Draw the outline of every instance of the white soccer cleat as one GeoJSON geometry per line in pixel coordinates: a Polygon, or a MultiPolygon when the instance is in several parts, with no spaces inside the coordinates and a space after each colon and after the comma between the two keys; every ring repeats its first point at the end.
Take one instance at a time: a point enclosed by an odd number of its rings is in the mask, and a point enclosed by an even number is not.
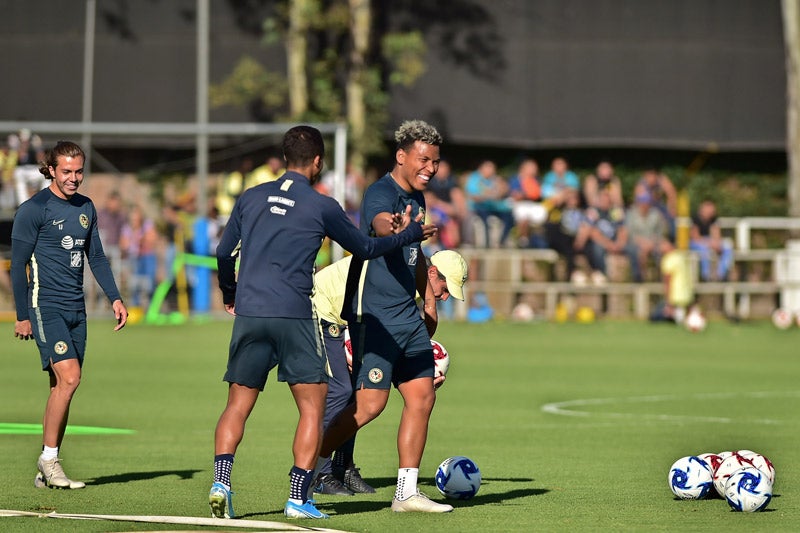
{"type": "Polygon", "coordinates": [[[437,503],[432,500],[422,492],[417,491],[417,493],[404,500],[393,499],[391,506],[392,511],[397,512],[417,512],[442,513],[451,512],[454,508],[450,505],[437,503]]]}
{"type": "Polygon", "coordinates": [[[38,459],[38,466],[39,472],[35,478],[34,482],[34,486],[38,488],[49,487],[53,488],[74,489],[85,488],[85,483],[71,480],[67,477],[63,469],[60,464],[60,458],[57,457],[49,460],[38,459]]]}

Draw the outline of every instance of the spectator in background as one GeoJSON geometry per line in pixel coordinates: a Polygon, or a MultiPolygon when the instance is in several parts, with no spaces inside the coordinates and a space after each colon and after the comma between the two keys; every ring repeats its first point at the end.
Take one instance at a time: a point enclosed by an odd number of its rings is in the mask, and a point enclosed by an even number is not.
{"type": "Polygon", "coordinates": [[[249,157],[244,157],[240,162],[237,169],[223,176],[223,178],[218,188],[215,200],[215,206],[221,217],[225,220],[229,217],[234,204],[245,188],[247,177],[253,169],[253,160],[249,157]]]}
{"type": "Polygon", "coordinates": [[[490,245],[490,227],[489,218],[493,216],[500,220],[503,225],[501,236],[497,245],[502,246],[513,227],[514,222],[511,207],[508,201],[508,184],[502,177],[498,175],[495,163],[489,160],[484,160],[477,169],[468,175],[465,190],[471,212],[481,219],[485,228],[487,246],[490,245]]]}
{"type": "Polygon", "coordinates": [[[539,179],[539,168],[537,163],[534,159],[528,158],[522,161],[518,169],[518,173],[509,180],[510,197],[513,201],[512,212],[517,225],[517,235],[519,248],[545,248],[547,244],[540,230],[547,218],[547,210],[542,203],[541,185],[539,179]]]}
{"type": "Polygon", "coordinates": [[[154,289],[158,265],[156,251],[156,246],[158,235],[153,221],[146,217],[141,207],[135,205],[129,213],[128,220],[121,232],[120,245],[123,255],[128,263],[130,300],[133,306],[145,307],[148,303],[154,289]]]}
{"type": "Polygon", "coordinates": [[[594,207],[597,205],[599,192],[603,190],[607,190],[610,196],[612,208],[617,209],[624,210],[625,206],[623,197],[621,181],[615,174],[612,164],[607,160],[601,160],[597,166],[594,174],[589,174],[585,179],[583,185],[583,192],[585,201],[587,206],[594,207]]]}
{"type": "Polygon", "coordinates": [[[110,192],[103,207],[98,212],[98,227],[104,246],[107,256],[119,258],[120,240],[123,228],[126,223],[127,216],[124,211],[121,197],[118,191],[115,190],[110,192]]]}
{"type": "Polygon", "coordinates": [[[664,216],[668,224],[669,232],[669,239],[674,242],[675,230],[675,220],[677,208],[677,195],[676,190],[672,182],[668,176],[662,173],[654,167],[645,169],[635,188],[637,195],[643,188],[650,196],[652,205],[664,216]]]}
{"type": "Polygon", "coordinates": [[[551,163],[551,169],[545,176],[542,183],[542,194],[543,202],[548,211],[548,224],[559,224],[561,217],[561,211],[570,193],[567,191],[570,189],[578,191],[580,185],[578,176],[568,168],[568,163],[563,157],[557,157],[551,163]]]}
{"type": "MultiPolygon", "coordinates": [[[[355,225],[359,225],[361,201],[366,183],[365,175],[355,169],[349,162],[346,167],[344,207],[348,217],[352,220],[355,225]]],[[[330,196],[334,196],[335,180],[335,171],[329,171],[324,174],[320,180],[314,187],[320,193],[330,196]]]]}
{"type": "Polygon", "coordinates": [[[634,200],[634,204],[629,209],[625,218],[625,224],[628,234],[628,241],[626,249],[629,259],[633,281],[638,283],[643,281],[649,257],[653,257],[656,265],[660,264],[660,257],[672,249],[672,245],[668,239],[668,228],[666,220],[660,212],[652,207],[652,200],[646,190],[640,189],[634,200]]]}
{"type": "Polygon", "coordinates": [[[589,237],[591,226],[587,224],[584,213],[580,206],[579,192],[575,189],[567,188],[565,194],[565,198],[558,223],[549,222],[545,225],[547,244],[565,258],[567,270],[567,278],[577,285],[583,285],[586,281],[586,275],[581,271],[576,270],[575,256],[583,252],[589,237]]]}
{"type": "Polygon", "coordinates": [[[254,169],[247,178],[246,183],[246,189],[256,185],[277,180],[280,177],[284,174],[285,170],[284,162],[282,158],[275,155],[270,155],[264,164],[254,169]]]}
{"type": "Polygon", "coordinates": [[[439,228],[438,237],[442,247],[449,249],[458,248],[462,242],[462,228],[464,223],[468,218],[467,200],[463,190],[459,186],[456,178],[452,173],[452,167],[448,161],[441,160],[438,171],[430,181],[427,189],[424,193],[427,207],[427,211],[434,224],[439,228]]]}
{"type": "Polygon", "coordinates": [[[699,254],[700,276],[703,281],[708,281],[714,279],[722,281],[727,280],[733,259],[733,249],[730,241],[722,238],[720,226],[718,220],[716,205],[712,200],[706,199],[699,205],[697,210],[692,216],[692,225],[690,231],[690,249],[699,254]],[[711,267],[711,253],[717,254],[717,261],[716,278],[712,278],[711,267]]]}
{"type": "Polygon", "coordinates": [[[17,204],[21,204],[31,197],[31,192],[37,192],[46,187],[47,183],[39,171],[39,162],[44,159],[44,152],[42,140],[38,135],[34,134],[28,129],[21,129],[18,134],[13,134],[8,137],[8,144],[10,152],[16,154],[16,164],[13,174],[15,186],[17,204]]]}
{"type": "Polygon", "coordinates": [[[10,150],[7,142],[0,142],[0,209],[6,209],[10,210],[17,207],[13,175],[16,164],[17,153],[10,150]]]}
{"type": "Polygon", "coordinates": [[[611,205],[611,199],[608,191],[601,191],[598,197],[598,206],[587,208],[586,216],[591,228],[589,232],[589,240],[586,246],[586,255],[593,270],[592,275],[592,282],[596,285],[603,285],[607,280],[607,254],[620,254],[625,252],[628,237],[627,230],[624,224],[624,218],[615,215],[611,205]]]}

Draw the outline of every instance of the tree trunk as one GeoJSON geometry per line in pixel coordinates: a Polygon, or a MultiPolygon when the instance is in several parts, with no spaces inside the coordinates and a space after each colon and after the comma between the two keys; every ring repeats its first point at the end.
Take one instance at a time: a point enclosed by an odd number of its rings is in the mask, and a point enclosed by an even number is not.
{"type": "Polygon", "coordinates": [[[306,61],[307,55],[307,40],[306,36],[309,28],[308,14],[310,13],[310,7],[315,0],[289,0],[289,27],[286,42],[288,89],[290,112],[292,119],[300,119],[307,112],[309,103],[306,61]]]}
{"type": "Polygon", "coordinates": [[[800,217],[800,0],[782,0],[784,35],[786,54],[787,100],[787,140],[788,174],[788,186],[789,216],[800,217]]]}
{"type": "Polygon", "coordinates": [[[351,23],[352,49],[350,55],[350,66],[348,70],[346,90],[347,110],[347,117],[350,128],[351,149],[349,161],[354,172],[363,173],[365,164],[365,159],[362,146],[366,128],[366,108],[364,82],[364,75],[366,64],[366,56],[369,49],[371,18],[370,0],[349,0],[351,23]]]}

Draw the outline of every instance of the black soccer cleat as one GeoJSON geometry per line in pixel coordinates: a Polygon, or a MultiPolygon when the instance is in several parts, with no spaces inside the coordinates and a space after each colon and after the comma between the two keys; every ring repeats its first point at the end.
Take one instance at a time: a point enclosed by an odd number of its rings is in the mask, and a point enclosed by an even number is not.
{"type": "Polygon", "coordinates": [[[353,464],[345,469],[337,468],[333,468],[333,475],[342,482],[344,487],[345,487],[354,493],[371,494],[376,492],[374,488],[364,481],[360,474],[360,469],[353,464]]]}
{"type": "Polygon", "coordinates": [[[314,485],[314,492],[318,494],[328,495],[349,496],[353,496],[354,492],[350,490],[338,479],[329,473],[318,475],[314,485]]]}

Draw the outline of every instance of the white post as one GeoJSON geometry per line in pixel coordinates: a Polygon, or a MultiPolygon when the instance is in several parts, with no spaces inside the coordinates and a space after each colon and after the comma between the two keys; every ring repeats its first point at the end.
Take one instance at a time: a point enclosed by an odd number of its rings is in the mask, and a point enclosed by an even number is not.
{"type": "Polygon", "coordinates": [[[84,51],[83,78],[82,103],[82,123],[86,127],[81,137],[81,145],[85,153],[84,169],[87,176],[91,171],[91,151],[92,137],[88,127],[91,123],[93,110],[93,81],[96,5],[96,0],[86,0],[85,28],[84,51]]]}

